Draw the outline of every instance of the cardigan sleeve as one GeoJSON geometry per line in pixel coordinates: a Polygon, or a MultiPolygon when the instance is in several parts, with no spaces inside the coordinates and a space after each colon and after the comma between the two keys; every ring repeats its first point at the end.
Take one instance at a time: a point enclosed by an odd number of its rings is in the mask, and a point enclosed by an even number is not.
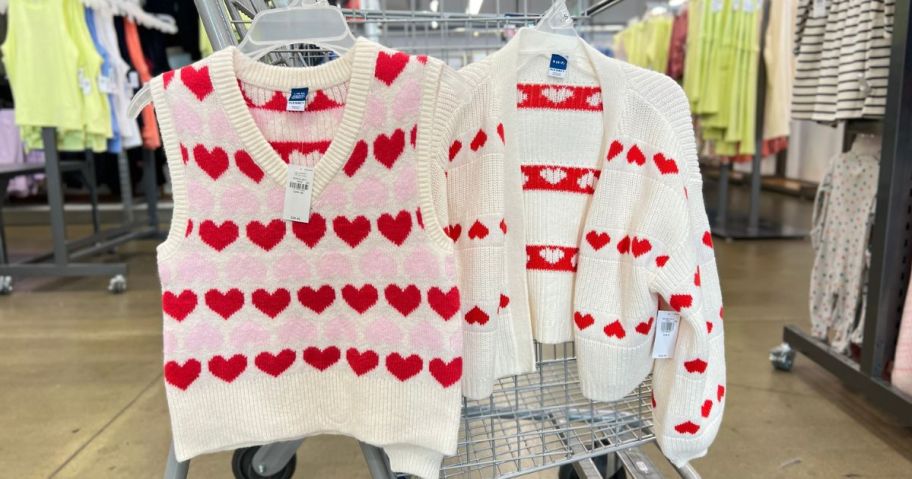
{"type": "Polygon", "coordinates": [[[456,111],[439,111],[449,123],[443,136],[442,153],[438,167],[445,172],[446,208],[447,219],[442,222],[445,233],[454,243],[460,297],[463,332],[463,394],[470,399],[481,399],[490,395],[496,378],[495,363],[499,308],[504,287],[504,245],[507,226],[504,221],[503,160],[503,147],[496,108],[489,88],[483,87],[469,92],[468,88],[462,90],[468,97],[456,111]]]}

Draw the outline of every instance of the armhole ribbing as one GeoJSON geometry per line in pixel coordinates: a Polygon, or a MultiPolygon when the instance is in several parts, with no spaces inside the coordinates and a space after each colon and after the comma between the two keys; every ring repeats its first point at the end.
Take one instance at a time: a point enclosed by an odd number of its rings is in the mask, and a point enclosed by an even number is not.
{"type": "MultiPolygon", "coordinates": [[[[434,246],[447,253],[453,253],[453,242],[445,235],[436,206],[432,184],[432,169],[435,162],[440,162],[445,140],[447,128],[447,119],[455,112],[457,104],[455,93],[445,84],[442,72],[446,67],[441,63],[429,60],[423,84],[419,121],[417,131],[418,191],[419,203],[426,232],[434,246]]],[[[446,195],[445,189],[442,194],[446,195]]]]}
{"type": "Polygon", "coordinates": [[[150,85],[159,128],[165,151],[172,191],[173,209],[170,227],[167,238],[156,248],[159,259],[171,257],[184,240],[188,218],[188,211],[187,188],[185,176],[185,167],[181,155],[179,139],[173,126],[171,112],[163,87],[163,81],[161,76],[157,76],[150,81],[150,85]]]}

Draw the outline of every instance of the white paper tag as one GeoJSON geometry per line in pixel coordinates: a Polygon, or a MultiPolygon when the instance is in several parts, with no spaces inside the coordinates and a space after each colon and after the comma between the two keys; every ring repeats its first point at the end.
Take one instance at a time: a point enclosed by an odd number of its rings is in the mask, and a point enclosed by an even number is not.
{"type": "Polygon", "coordinates": [[[287,103],[286,111],[305,111],[309,89],[307,88],[292,88],[287,103]]]}
{"type": "Polygon", "coordinates": [[[721,12],[723,8],[724,4],[724,0],[712,0],[711,5],[712,12],[721,12]]]}
{"type": "Polygon", "coordinates": [[[656,318],[656,331],[652,357],[656,359],[665,359],[672,358],[677,337],[680,318],[678,312],[668,311],[658,311],[656,318]]]}
{"type": "Polygon", "coordinates": [[[110,77],[100,74],[97,80],[97,84],[100,92],[108,94],[112,92],[110,77]]]}
{"type": "Polygon", "coordinates": [[[826,17],[827,13],[827,0],[813,0],[813,6],[812,17],[819,18],[826,17]]]}
{"type": "Polygon", "coordinates": [[[289,164],[287,172],[287,183],[286,187],[283,214],[283,219],[291,221],[307,223],[310,219],[313,181],[314,171],[312,167],[301,165],[289,164]]]}
{"type": "Polygon", "coordinates": [[[137,71],[130,71],[128,74],[128,80],[131,88],[136,89],[140,88],[140,79],[137,71]]]}
{"type": "Polygon", "coordinates": [[[562,79],[566,77],[568,66],[568,58],[566,55],[552,54],[549,65],[548,76],[562,79]]]}
{"type": "Polygon", "coordinates": [[[86,76],[84,70],[80,68],[77,73],[78,78],[77,79],[79,85],[84,95],[89,95],[92,89],[92,85],[86,76]]]}
{"type": "Polygon", "coordinates": [[[741,0],[733,0],[731,8],[732,8],[732,11],[739,11],[741,8],[741,0]]]}

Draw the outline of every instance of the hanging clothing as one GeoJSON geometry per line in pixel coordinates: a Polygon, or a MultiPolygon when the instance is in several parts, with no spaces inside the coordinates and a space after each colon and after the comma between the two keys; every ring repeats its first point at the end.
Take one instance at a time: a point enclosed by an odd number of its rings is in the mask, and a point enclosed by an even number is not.
{"type": "Polygon", "coordinates": [[[136,120],[126,114],[133,95],[133,89],[129,86],[128,75],[130,67],[124,60],[120,49],[114,24],[114,18],[111,12],[103,8],[94,10],[94,22],[99,41],[103,47],[109,54],[109,60],[111,64],[110,88],[111,92],[111,105],[120,134],[123,148],[128,149],[137,147],[142,145],[142,140],[136,120]]]}
{"type": "Polygon", "coordinates": [[[107,151],[110,153],[117,153],[121,151],[122,147],[122,142],[119,125],[113,106],[114,104],[112,83],[114,74],[112,59],[107,50],[102,44],[96,28],[95,15],[94,10],[86,6],[85,10],[85,21],[94,46],[97,53],[102,59],[101,68],[98,75],[96,83],[97,87],[102,94],[106,95],[111,126],[112,134],[107,143],[107,151]]]}
{"type": "MultiPolygon", "coordinates": [[[[593,400],[617,400],[635,389],[651,371],[653,375],[655,433],[659,444],[667,458],[679,465],[705,455],[718,430],[724,408],[725,374],[722,303],[708,223],[701,193],[702,186],[687,99],[675,82],[666,76],[605,57],[582,40],[523,27],[505,47],[459,72],[473,85],[491,89],[501,110],[506,145],[504,179],[507,210],[507,287],[511,317],[503,318],[499,330],[517,334],[531,322],[536,339],[555,342],[574,340],[582,394],[593,400]],[[682,314],[681,334],[673,360],[653,360],[650,353],[660,295],[682,314]],[[570,59],[564,79],[548,76],[551,55],[560,54],[570,59]]],[[[517,355],[498,354],[498,375],[524,368],[524,344],[514,344],[515,338],[501,337],[497,348],[517,355]]]]}
{"type": "Polygon", "coordinates": [[[686,58],[686,46],[688,27],[688,10],[686,4],[676,16],[675,15],[671,32],[668,59],[667,74],[674,79],[679,81],[683,79],[684,69],[686,58]]]}
{"type": "Polygon", "coordinates": [[[636,21],[631,25],[615,35],[614,51],[622,51],[625,57],[620,57],[632,64],[660,72],[665,72],[668,66],[669,50],[671,43],[673,19],[670,15],[657,15],[648,17],[640,21],[636,21]]]}
{"type": "MultiPolygon", "coordinates": [[[[124,41],[126,45],[126,49],[131,63],[139,78],[139,82],[143,85],[151,81],[152,75],[145,58],[140,41],[139,32],[135,23],[128,19],[122,19],[124,41]]],[[[151,105],[147,105],[141,113],[142,121],[141,133],[144,147],[148,149],[156,149],[161,147],[161,142],[160,138],[154,110],[151,105]]]]}
{"type": "MultiPolygon", "coordinates": [[[[19,129],[15,122],[15,115],[12,109],[0,109],[0,164],[13,165],[31,163],[42,164],[44,160],[43,151],[33,151],[26,153],[19,133],[19,129]]],[[[44,175],[37,174],[28,176],[22,175],[10,179],[6,191],[0,191],[0,195],[6,194],[16,197],[23,197],[38,193],[38,183],[44,175]]]]}
{"type": "Polygon", "coordinates": [[[812,333],[815,337],[828,341],[836,351],[847,352],[853,332],[863,330],[864,298],[863,292],[870,260],[868,245],[874,214],[882,138],[862,136],[855,140],[850,151],[834,158],[826,175],[818,188],[811,235],[815,256],[811,274],[810,305],[812,333]]]}
{"type": "Polygon", "coordinates": [[[453,71],[437,60],[391,51],[362,38],[343,57],[316,67],[288,68],[261,64],[228,47],[197,63],[155,78],[150,82],[172,177],[175,206],[168,238],[156,250],[163,292],[165,380],[177,458],[329,432],[346,434],[386,449],[392,470],[437,479],[442,456],[456,453],[462,394],[476,398],[490,396],[503,260],[503,145],[497,132],[496,112],[480,91],[471,107],[463,106],[465,87],[453,71]],[[312,207],[302,214],[307,222],[281,220],[288,184],[312,191],[312,207]],[[306,88],[304,111],[289,111],[289,89],[306,88]],[[288,164],[311,166],[312,182],[295,181],[288,164]]]}
{"type": "Polygon", "coordinates": [[[770,0],[769,15],[764,44],[764,59],[766,71],[763,140],[767,140],[790,136],[791,103],[794,75],[794,37],[793,32],[797,11],[797,4],[795,0],[770,0]]]}

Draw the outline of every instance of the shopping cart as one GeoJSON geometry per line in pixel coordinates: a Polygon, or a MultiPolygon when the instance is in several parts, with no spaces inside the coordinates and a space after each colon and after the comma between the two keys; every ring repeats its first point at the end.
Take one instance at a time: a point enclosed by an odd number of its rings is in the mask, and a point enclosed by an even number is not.
{"type": "MultiPolygon", "coordinates": [[[[475,479],[512,478],[557,467],[559,479],[586,479],[627,478],[658,479],[663,477],[640,447],[655,442],[650,404],[652,388],[649,378],[623,399],[611,402],[595,402],[584,398],[580,389],[573,343],[555,345],[535,344],[536,372],[501,379],[488,399],[476,401],[464,400],[457,454],[444,460],[440,475],[442,479],[475,479]]],[[[389,9],[386,0],[361,0],[362,10],[342,9],[354,29],[382,43],[401,50],[435,55],[457,67],[503,45],[503,36],[513,28],[536,23],[542,15],[529,13],[527,1],[515,2],[523,7],[522,12],[505,12],[497,0],[491,13],[448,13],[443,0],[431,11],[429,2],[418,7],[419,0],[401,0],[410,10],[389,9]]],[[[215,49],[238,43],[244,37],[251,19],[257,12],[283,2],[256,0],[195,0],[205,27],[215,49]]],[[[296,467],[296,452],[302,443],[304,439],[236,450],[232,466],[237,479],[291,479],[296,467]]],[[[297,46],[268,55],[267,62],[306,66],[315,58],[324,59],[325,52],[313,47],[297,46]]],[[[381,448],[360,442],[372,479],[397,479],[381,448]]],[[[164,479],[186,479],[189,463],[178,463],[171,447],[164,479]]],[[[677,469],[680,476],[688,479],[700,477],[690,465],[677,469]]],[[[598,4],[580,11],[598,11],[598,4]]],[[[613,4],[618,0],[603,0],[603,4],[613,4]]]]}

